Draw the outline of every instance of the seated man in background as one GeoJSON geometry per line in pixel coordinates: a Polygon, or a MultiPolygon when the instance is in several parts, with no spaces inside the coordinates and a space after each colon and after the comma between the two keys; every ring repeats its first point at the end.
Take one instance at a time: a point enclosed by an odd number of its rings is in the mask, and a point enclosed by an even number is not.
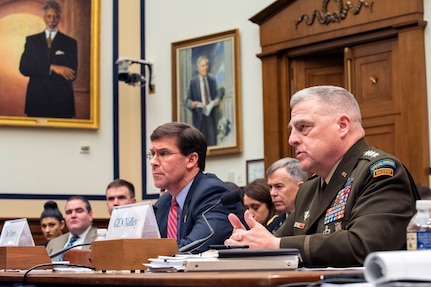
{"type": "Polygon", "coordinates": [[[406,228],[415,211],[416,188],[406,169],[398,159],[382,151],[368,146],[364,140],[365,132],[362,126],[359,106],[353,95],[343,88],[331,86],[318,86],[304,89],[294,94],[290,101],[291,111],[289,144],[293,146],[302,169],[316,174],[303,184],[298,192],[295,204],[295,210],[274,235],[269,232],[246,212],[245,221],[251,230],[246,230],[237,217],[230,213],[229,218],[235,229],[230,238],[224,242],[228,245],[248,245],[252,248],[299,248],[305,266],[362,266],[367,255],[376,251],[405,249],[406,243],[406,228]]]}
{"type": "Polygon", "coordinates": [[[296,195],[301,185],[307,180],[308,174],[301,169],[299,161],[296,159],[287,157],[278,160],[269,167],[266,172],[267,182],[270,188],[270,194],[278,216],[271,225],[270,229],[274,232],[278,229],[287,217],[290,214],[294,211],[296,195]]]}
{"type": "Polygon", "coordinates": [[[167,190],[158,200],[155,205],[155,212],[161,236],[165,238],[174,238],[180,248],[208,237],[210,238],[188,252],[202,252],[208,250],[209,244],[223,244],[224,240],[228,238],[232,231],[227,215],[231,212],[240,215],[243,211],[240,200],[230,206],[219,205],[210,211],[203,218],[203,213],[216,204],[224,194],[231,193],[227,185],[213,174],[203,173],[205,166],[207,147],[206,139],[198,129],[189,125],[178,122],[172,122],[157,127],[150,136],[151,142],[151,148],[146,157],[150,160],[155,187],[167,190]],[[214,234],[210,236],[211,232],[210,227],[214,230],[214,234]]]}
{"type": "MultiPolygon", "coordinates": [[[[93,216],[91,205],[87,199],[78,195],[74,195],[67,200],[65,208],[65,221],[69,232],[62,235],[51,240],[46,247],[48,254],[52,254],[63,249],[79,244],[90,244],[97,238],[97,228],[92,226],[93,216]]],[[[58,256],[52,258],[52,261],[62,261],[62,253],[58,256]]],[[[90,245],[86,246],[76,248],[90,249],[90,245]]]]}
{"type": "Polygon", "coordinates": [[[116,179],[107,185],[106,192],[106,201],[109,213],[111,216],[114,206],[118,206],[136,203],[135,191],[134,186],[131,182],[123,179],[116,179]]]}

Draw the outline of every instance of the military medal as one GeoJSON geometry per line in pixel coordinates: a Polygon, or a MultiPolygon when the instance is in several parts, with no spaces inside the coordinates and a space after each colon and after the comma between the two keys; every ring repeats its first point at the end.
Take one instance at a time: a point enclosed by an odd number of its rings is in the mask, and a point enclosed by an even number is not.
{"type": "Polygon", "coordinates": [[[327,209],[324,219],[324,224],[326,225],[327,224],[341,219],[344,218],[345,212],[346,203],[351,189],[351,185],[353,181],[353,178],[348,178],[343,188],[338,192],[336,197],[331,207],[327,209]]]}

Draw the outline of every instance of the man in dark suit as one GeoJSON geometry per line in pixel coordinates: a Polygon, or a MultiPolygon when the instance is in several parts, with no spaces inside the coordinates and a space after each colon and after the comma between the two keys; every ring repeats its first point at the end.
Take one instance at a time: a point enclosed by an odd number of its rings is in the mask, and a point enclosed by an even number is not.
{"type": "Polygon", "coordinates": [[[208,73],[209,65],[209,59],[205,56],[200,56],[197,61],[197,68],[198,74],[191,79],[186,100],[186,106],[192,113],[192,122],[193,126],[199,129],[204,135],[207,141],[208,146],[212,146],[217,145],[217,109],[220,101],[220,97],[218,94],[216,79],[208,73]]]}
{"type": "MultiPolygon", "coordinates": [[[[77,196],[72,196],[67,200],[65,210],[65,221],[69,232],[53,239],[49,241],[48,245],[46,247],[48,254],[52,254],[62,249],[79,244],[87,243],[91,243],[97,238],[97,228],[92,226],[93,218],[92,208],[89,202],[86,198],[76,195],[77,196]]],[[[62,255],[52,258],[52,261],[57,261],[62,259],[62,255]]],[[[90,249],[90,246],[83,246],[82,249],[90,249]]]]}
{"type": "Polygon", "coordinates": [[[239,201],[231,206],[219,205],[207,213],[204,218],[202,213],[217,203],[220,198],[231,191],[227,185],[213,174],[204,174],[207,146],[205,138],[201,132],[196,128],[180,122],[172,122],[157,127],[151,135],[151,147],[147,157],[151,162],[153,178],[156,187],[167,189],[155,204],[156,217],[161,237],[175,238],[180,248],[186,245],[209,236],[211,232],[208,225],[214,230],[214,235],[192,252],[202,252],[208,250],[209,244],[222,244],[232,231],[232,227],[227,219],[230,212],[241,215],[243,211],[242,203],[239,201]],[[173,220],[168,219],[173,216],[173,220]],[[209,220],[207,224],[205,218],[209,220]]]}
{"type": "Polygon", "coordinates": [[[21,57],[19,69],[22,74],[29,77],[26,96],[25,109],[25,115],[33,117],[73,118],[75,115],[75,105],[72,81],[75,80],[78,62],[77,57],[77,41],[59,31],[58,26],[61,16],[61,9],[58,3],[54,1],[47,1],[42,8],[44,13],[43,18],[46,24],[46,30],[41,33],[26,37],[25,49],[21,57]]]}

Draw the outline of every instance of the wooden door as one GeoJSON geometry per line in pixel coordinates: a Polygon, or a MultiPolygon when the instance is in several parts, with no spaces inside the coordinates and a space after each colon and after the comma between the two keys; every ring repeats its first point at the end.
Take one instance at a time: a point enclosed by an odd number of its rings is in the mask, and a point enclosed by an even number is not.
{"type": "Polygon", "coordinates": [[[405,131],[402,126],[402,112],[400,105],[403,100],[402,97],[395,93],[396,85],[393,72],[397,67],[397,59],[393,57],[393,50],[396,49],[396,40],[391,39],[382,41],[355,46],[350,49],[347,61],[351,61],[351,91],[355,96],[360,106],[362,115],[363,123],[366,133],[366,140],[368,144],[392,154],[403,160],[408,160],[408,156],[406,147],[402,140],[405,131]]]}
{"type": "Polygon", "coordinates": [[[319,85],[332,85],[344,87],[344,68],[343,55],[327,55],[325,56],[318,56],[300,57],[296,58],[291,61],[292,79],[292,94],[304,88],[319,85]]]}

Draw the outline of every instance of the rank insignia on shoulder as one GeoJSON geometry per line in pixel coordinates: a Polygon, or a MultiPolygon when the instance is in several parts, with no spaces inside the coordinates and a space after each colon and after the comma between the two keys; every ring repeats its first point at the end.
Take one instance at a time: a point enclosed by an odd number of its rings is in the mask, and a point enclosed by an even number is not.
{"type": "Polygon", "coordinates": [[[366,153],[365,151],[363,156],[373,158],[377,157],[380,154],[376,151],[372,150],[367,150],[366,153]]]}
{"type": "Polygon", "coordinates": [[[370,172],[373,176],[373,178],[375,178],[381,176],[392,176],[394,175],[394,171],[396,168],[396,162],[392,159],[383,159],[376,162],[370,166],[370,172]]]}

